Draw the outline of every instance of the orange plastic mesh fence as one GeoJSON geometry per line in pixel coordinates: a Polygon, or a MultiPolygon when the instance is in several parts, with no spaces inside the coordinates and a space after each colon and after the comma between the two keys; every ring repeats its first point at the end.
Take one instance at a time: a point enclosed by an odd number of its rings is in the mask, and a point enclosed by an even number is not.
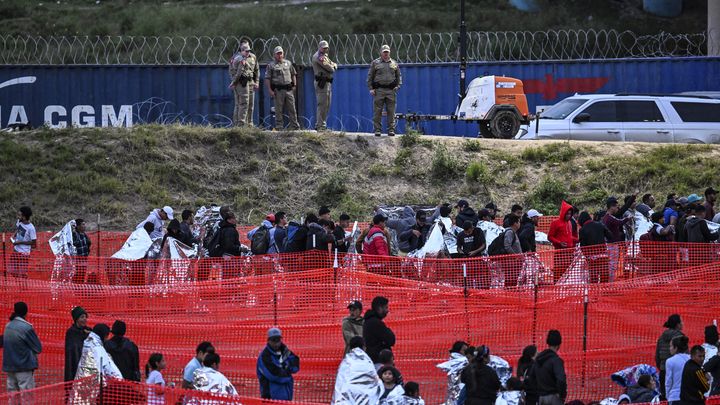
{"type": "MultiPolygon", "coordinates": [[[[407,279],[475,288],[527,286],[535,284],[546,285],[558,282],[565,284],[586,279],[592,282],[606,282],[671,271],[682,268],[698,266],[718,260],[720,256],[720,244],[687,244],[641,241],[572,249],[547,250],[521,255],[452,259],[375,256],[350,254],[337,256],[337,266],[407,279]]],[[[294,272],[335,266],[335,256],[327,251],[314,250],[300,253],[223,258],[138,260],[128,261],[106,257],[80,257],[56,256],[41,252],[33,252],[29,257],[6,252],[0,259],[0,269],[5,273],[60,283],[116,285],[177,284],[192,281],[219,280],[283,272],[294,272]]]]}
{"type": "Polygon", "coordinates": [[[515,364],[524,346],[534,343],[542,347],[548,329],[559,329],[563,335],[562,355],[569,375],[569,399],[594,400],[621,394],[620,388],[610,381],[611,373],[639,363],[654,364],[655,344],[667,315],[680,312],[692,344],[701,343],[704,329],[718,314],[718,302],[712,295],[720,289],[720,265],[716,263],[673,270],[677,265],[611,283],[542,286],[538,288],[476,289],[393,277],[351,268],[323,268],[241,276],[236,278],[140,286],[125,286],[54,283],[41,279],[3,278],[0,308],[11,308],[14,301],[25,300],[31,308],[28,317],[44,345],[36,378],[40,387],[62,381],[64,361],[64,335],[71,322],[69,312],[74,305],[82,305],[90,313],[90,324],[121,319],[128,323],[127,334],[140,348],[142,365],[153,351],[163,353],[169,366],[163,373],[167,381],[180,382],[182,369],[194,354],[196,344],[209,339],[222,357],[220,369],[244,397],[258,397],[259,391],[255,368],[257,357],[264,346],[268,327],[281,327],[285,343],[302,359],[295,381],[295,401],[327,403],[331,398],[336,372],[344,347],[340,326],[348,302],[359,298],[367,307],[374,296],[383,295],[390,299],[390,313],[385,321],[397,334],[396,363],[406,381],[418,381],[427,403],[439,403],[444,399],[445,377],[435,366],[447,358],[450,345],[459,338],[475,345],[488,344],[493,353],[515,364]]]}

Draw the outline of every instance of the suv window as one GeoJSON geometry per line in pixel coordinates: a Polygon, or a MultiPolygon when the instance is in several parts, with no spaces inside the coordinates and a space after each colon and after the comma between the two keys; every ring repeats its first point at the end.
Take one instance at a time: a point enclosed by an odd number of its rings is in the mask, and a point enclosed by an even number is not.
{"type": "Polygon", "coordinates": [[[720,122],[720,104],[716,103],[681,102],[672,102],[670,103],[684,122],[720,122]]]}
{"type": "Polygon", "coordinates": [[[665,121],[655,101],[638,101],[633,100],[631,101],[622,101],[618,102],[621,110],[624,122],[663,122],[665,121]]]}
{"type": "Polygon", "coordinates": [[[594,103],[584,109],[581,113],[586,113],[590,115],[590,119],[589,122],[619,122],[617,111],[617,102],[613,101],[601,101],[594,103]]]}
{"type": "Polygon", "coordinates": [[[550,107],[546,110],[541,113],[541,119],[552,119],[563,120],[580,106],[585,103],[588,99],[567,98],[554,105],[550,107]]]}

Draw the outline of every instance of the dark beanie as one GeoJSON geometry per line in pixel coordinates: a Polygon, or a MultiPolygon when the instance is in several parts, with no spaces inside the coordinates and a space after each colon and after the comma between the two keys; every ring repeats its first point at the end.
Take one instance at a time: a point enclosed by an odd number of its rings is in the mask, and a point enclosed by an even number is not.
{"type": "Polygon", "coordinates": [[[548,346],[560,346],[562,341],[561,335],[559,331],[557,330],[550,330],[547,337],[546,342],[548,346]]]}
{"type": "Polygon", "coordinates": [[[26,303],[21,301],[15,303],[14,306],[13,314],[20,317],[25,318],[28,312],[28,307],[26,303]]]}
{"type": "Polygon", "coordinates": [[[102,339],[100,340],[105,340],[110,332],[110,329],[106,324],[102,323],[98,323],[100,324],[96,324],[93,328],[92,331],[102,339]]]}
{"type": "Polygon", "coordinates": [[[716,325],[710,325],[705,327],[704,336],[705,334],[705,342],[710,344],[713,345],[717,345],[720,338],[718,331],[718,329],[716,325]]]}
{"type": "Polygon", "coordinates": [[[126,332],[126,323],[120,320],[116,320],[113,324],[111,330],[112,334],[118,336],[124,336],[126,332]]]}
{"type": "Polygon", "coordinates": [[[78,320],[83,314],[87,316],[87,313],[85,309],[79,306],[77,306],[72,309],[71,314],[72,317],[74,322],[78,320]]]}
{"type": "Polygon", "coordinates": [[[674,329],[677,325],[681,323],[681,319],[679,314],[671,314],[668,319],[663,326],[667,328],[674,329]]]}

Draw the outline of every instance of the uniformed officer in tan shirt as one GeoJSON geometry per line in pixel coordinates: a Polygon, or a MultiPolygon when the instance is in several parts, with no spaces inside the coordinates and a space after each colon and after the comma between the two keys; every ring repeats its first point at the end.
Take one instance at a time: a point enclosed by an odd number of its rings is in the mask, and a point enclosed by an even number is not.
{"type": "Polygon", "coordinates": [[[367,83],[370,93],[373,97],[373,120],[375,136],[380,136],[382,127],[382,117],[383,107],[387,112],[388,136],[395,136],[395,122],[396,94],[402,83],[402,80],[399,66],[396,61],[390,58],[390,47],[387,45],[382,45],[380,52],[381,56],[371,62],[367,78],[367,83]]]}
{"type": "Polygon", "coordinates": [[[287,112],[289,120],[289,130],[298,130],[299,126],[295,104],[295,100],[293,90],[296,85],[296,71],[292,63],[284,58],[284,52],[281,46],[274,47],[274,60],[268,63],[265,74],[265,79],[268,91],[271,97],[275,100],[274,104],[275,108],[275,129],[279,130],[283,128],[283,112],[287,112]]]}
{"type": "Polygon", "coordinates": [[[254,87],[257,87],[257,59],[251,54],[249,44],[241,43],[240,52],[231,59],[229,69],[231,80],[230,86],[233,90],[235,98],[235,107],[233,117],[233,124],[237,126],[245,126],[248,122],[252,125],[252,104],[255,100],[252,96],[254,92],[254,87]]]}
{"type": "Polygon", "coordinates": [[[314,75],[314,84],[317,101],[317,114],[315,130],[319,131],[327,131],[327,117],[329,112],[332,94],[331,88],[334,74],[337,68],[337,64],[331,61],[328,55],[329,45],[327,41],[323,40],[319,42],[318,50],[312,57],[312,63],[314,75]]]}
{"type": "Polygon", "coordinates": [[[254,66],[253,71],[253,82],[250,88],[246,120],[246,125],[255,126],[253,121],[255,94],[259,88],[259,71],[260,65],[258,62],[257,57],[252,51],[251,40],[247,37],[241,37],[241,45],[244,43],[250,47],[250,51],[247,57],[249,61],[251,59],[254,66]]]}

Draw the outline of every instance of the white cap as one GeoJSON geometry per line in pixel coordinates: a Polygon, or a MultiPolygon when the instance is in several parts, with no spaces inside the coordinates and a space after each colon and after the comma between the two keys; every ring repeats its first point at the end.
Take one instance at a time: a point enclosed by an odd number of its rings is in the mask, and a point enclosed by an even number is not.
{"type": "Polygon", "coordinates": [[[319,47],[320,49],[327,48],[329,47],[329,43],[327,41],[323,40],[319,42],[319,47]]]}
{"type": "Polygon", "coordinates": [[[173,214],[173,210],[170,206],[166,206],[161,209],[167,214],[169,220],[175,219],[174,218],[173,214]]]}
{"type": "Polygon", "coordinates": [[[284,52],[282,47],[280,46],[276,46],[274,49],[274,50],[273,54],[282,53],[284,52]]]}
{"type": "Polygon", "coordinates": [[[528,218],[541,217],[544,215],[538,211],[534,209],[532,209],[527,212],[527,214],[528,218]]]}

